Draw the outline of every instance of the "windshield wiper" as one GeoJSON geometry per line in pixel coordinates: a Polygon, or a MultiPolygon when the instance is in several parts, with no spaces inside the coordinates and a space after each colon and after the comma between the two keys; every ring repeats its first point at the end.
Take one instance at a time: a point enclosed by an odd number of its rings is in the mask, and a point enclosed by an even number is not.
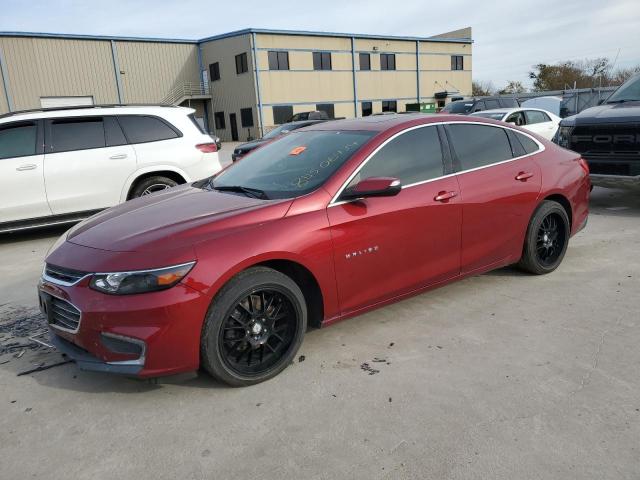
{"type": "Polygon", "coordinates": [[[264,191],[256,188],[246,187],[244,186],[234,185],[214,186],[213,187],[214,190],[223,191],[238,192],[243,193],[248,196],[255,198],[268,199],[268,197],[264,191]]]}

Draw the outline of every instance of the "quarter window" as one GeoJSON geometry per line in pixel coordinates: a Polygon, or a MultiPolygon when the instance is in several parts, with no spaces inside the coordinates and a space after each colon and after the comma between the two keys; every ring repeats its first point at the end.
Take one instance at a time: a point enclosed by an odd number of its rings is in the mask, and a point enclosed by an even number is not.
{"type": "Polygon", "coordinates": [[[237,74],[241,74],[247,72],[248,70],[247,54],[246,53],[242,53],[235,56],[236,70],[237,74]]]}
{"type": "Polygon", "coordinates": [[[396,54],[380,54],[381,71],[382,70],[396,70],[395,55],[396,54]]]}
{"type": "Polygon", "coordinates": [[[505,130],[501,128],[489,126],[469,124],[453,124],[448,126],[453,146],[460,165],[460,170],[464,171],[489,165],[507,160],[513,157],[510,143],[505,130]]]}
{"type": "Polygon", "coordinates": [[[99,148],[105,147],[105,135],[102,117],[93,117],[79,118],[74,118],[52,120],[50,126],[50,139],[48,141],[51,153],[79,150],[99,148]]]}
{"type": "Polygon", "coordinates": [[[359,64],[360,70],[371,70],[370,61],[370,54],[368,53],[360,53],[359,56],[359,64]]]}
{"type": "Polygon", "coordinates": [[[289,59],[288,52],[284,51],[269,51],[268,56],[269,70],[289,70],[289,59]]]}
{"type": "Polygon", "coordinates": [[[273,106],[273,112],[274,124],[279,125],[287,123],[292,119],[293,113],[293,108],[291,105],[287,106],[273,106]]]}
{"type": "Polygon", "coordinates": [[[32,155],[36,154],[37,126],[36,122],[21,122],[8,125],[0,126],[0,159],[19,157],[32,155]]]}
{"type": "Polygon", "coordinates": [[[520,142],[526,154],[530,154],[538,151],[540,148],[537,143],[527,136],[517,132],[513,131],[513,133],[520,142]]]}
{"type": "Polygon", "coordinates": [[[254,125],[253,121],[252,108],[244,108],[240,110],[241,118],[241,123],[242,127],[253,127],[254,125]]]}
{"type": "Polygon", "coordinates": [[[331,53],[329,52],[313,52],[313,66],[314,70],[332,70],[331,53]]]}
{"type": "Polygon", "coordinates": [[[442,176],[444,172],[442,151],[437,128],[433,126],[419,128],[409,131],[395,138],[388,143],[369,160],[352,181],[351,186],[363,179],[371,177],[392,177],[400,179],[403,185],[408,185],[442,176]]]}
{"type": "Polygon", "coordinates": [[[164,122],[157,118],[149,116],[128,115],[126,116],[119,116],[118,118],[126,136],[130,143],[142,143],[172,139],[180,136],[176,132],[164,122]]]}
{"type": "Polygon", "coordinates": [[[527,124],[533,124],[547,122],[551,121],[549,117],[545,113],[538,111],[530,110],[525,111],[525,115],[527,119],[527,124]]]}
{"type": "Polygon", "coordinates": [[[464,64],[463,60],[465,58],[461,55],[452,55],[451,58],[451,70],[464,70],[464,64]]]}
{"type": "Polygon", "coordinates": [[[372,102],[362,102],[361,106],[362,110],[362,115],[363,117],[372,115],[372,102]]]}
{"type": "Polygon", "coordinates": [[[210,81],[215,81],[220,80],[220,73],[219,62],[216,62],[209,65],[209,71],[210,81]]]}
{"type": "Polygon", "coordinates": [[[395,101],[382,101],[382,112],[397,112],[397,101],[393,100],[395,101]]]}
{"type": "Polygon", "coordinates": [[[223,111],[219,112],[215,112],[214,114],[214,118],[215,126],[216,130],[222,130],[226,129],[225,120],[225,116],[223,111]]]}

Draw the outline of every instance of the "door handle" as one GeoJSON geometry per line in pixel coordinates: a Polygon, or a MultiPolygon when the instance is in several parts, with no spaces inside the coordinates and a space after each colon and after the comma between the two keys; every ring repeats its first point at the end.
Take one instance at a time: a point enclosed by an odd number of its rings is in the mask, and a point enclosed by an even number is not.
{"type": "Polygon", "coordinates": [[[523,181],[523,182],[530,178],[534,175],[532,172],[521,172],[514,178],[519,181],[523,181]]]}
{"type": "Polygon", "coordinates": [[[434,198],[435,201],[443,202],[455,197],[459,194],[458,193],[454,191],[440,191],[434,198]]]}
{"type": "Polygon", "coordinates": [[[117,159],[123,159],[127,158],[128,155],[126,154],[116,154],[109,157],[109,158],[114,160],[117,159]]]}
{"type": "Polygon", "coordinates": [[[32,170],[37,168],[37,165],[35,164],[24,164],[26,165],[22,165],[16,168],[17,171],[23,171],[32,170]]]}

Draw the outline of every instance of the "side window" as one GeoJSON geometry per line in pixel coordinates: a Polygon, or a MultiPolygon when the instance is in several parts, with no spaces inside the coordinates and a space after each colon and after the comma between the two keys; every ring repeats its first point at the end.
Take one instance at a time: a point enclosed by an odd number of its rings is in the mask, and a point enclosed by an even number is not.
{"type": "Polygon", "coordinates": [[[36,154],[37,130],[37,124],[34,122],[17,122],[0,126],[0,159],[27,156],[36,154]]]}
{"type": "Polygon", "coordinates": [[[486,109],[484,101],[479,101],[478,103],[477,101],[473,107],[473,112],[485,110],[486,109]]]}
{"type": "Polygon", "coordinates": [[[394,177],[400,179],[403,185],[408,185],[442,176],[444,171],[442,151],[437,128],[433,126],[414,129],[395,138],[387,144],[370,159],[350,184],[354,184],[362,179],[372,177],[394,177]]]}
{"type": "Polygon", "coordinates": [[[452,144],[460,164],[461,171],[482,167],[510,159],[513,157],[511,147],[505,130],[498,127],[470,124],[452,124],[448,126],[451,137],[452,144]]]}
{"type": "Polygon", "coordinates": [[[273,106],[273,112],[274,124],[278,125],[286,123],[292,118],[293,114],[293,106],[289,105],[290,106],[273,106]]]}
{"type": "Polygon", "coordinates": [[[487,100],[485,101],[486,109],[496,109],[500,107],[498,100],[487,100]]]}
{"type": "Polygon", "coordinates": [[[537,143],[527,136],[520,133],[514,131],[513,133],[520,142],[526,154],[530,154],[536,152],[540,149],[537,143]]]}
{"type": "Polygon", "coordinates": [[[544,113],[539,111],[531,110],[527,110],[525,113],[527,120],[527,124],[533,124],[547,122],[551,121],[549,117],[544,113]]]}
{"type": "Polygon", "coordinates": [[[115,146],[124,145],[128,143],[117,120],[115,117],[104,117],[105,138],[106,142],[106,146],[115,146]]]}
{"type": "Polygon", "coordinates": [[[50,136],[47,141],[50,153],[55,153],[78,150],[101,148],[105,147],[105,133],[102,117],[72,117],[63,119],[55,119],[50,122],[50,136]]]}
{"type": "Polygon", "coordinates": [[[180,136],[174,130],[161,120],[157,118],[149,116],[127,115],[118,117],[120,124],[123,128],[124,132],[130,143],[143,143],[171,139],[180,136]]]}
{"type": "Polygon", "coordinates": [[[520,126],[525,125],[525,121],[522,112],[515,112],[508,116],[505,120],[505,122],[514,124],[518,126],[520,126]]]}

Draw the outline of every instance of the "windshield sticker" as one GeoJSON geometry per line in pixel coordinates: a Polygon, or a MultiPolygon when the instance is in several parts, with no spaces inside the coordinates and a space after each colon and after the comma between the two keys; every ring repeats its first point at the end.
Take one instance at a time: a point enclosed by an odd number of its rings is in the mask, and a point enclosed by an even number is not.
{"type": "Polygon", "coordinates": [[[336,161],[352,150],[358,148],[360,144],[355,141],[350,144],[345,145],[343,148],[339,149],[325,159],[322,160],[317,168],[310,168],[308,171],[291,182],[291,185],[302,190],[309,182],[313,178],[320,173],[321,170],[329,167],[336,161]]]}
{"type": "Polygon", "coordinates": [[[307,147],[305,146],[299,146],[294,148],[290,151],[289,155],[293,155],[294,156],[299,155],[305,151],[307,147]]]}

